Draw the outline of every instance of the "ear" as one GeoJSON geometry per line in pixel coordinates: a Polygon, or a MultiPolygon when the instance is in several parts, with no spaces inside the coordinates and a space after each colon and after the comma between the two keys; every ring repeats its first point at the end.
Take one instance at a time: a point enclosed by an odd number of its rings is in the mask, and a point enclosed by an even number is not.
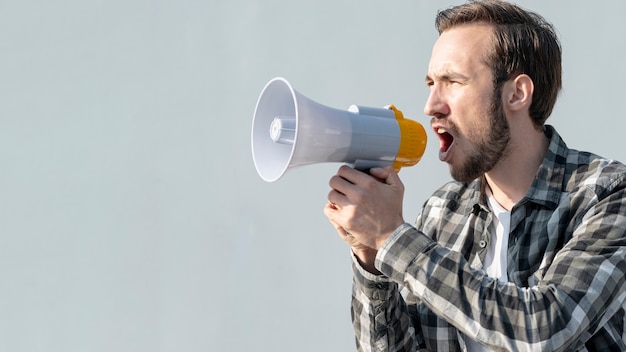
{"type": "Polygon", "coordinates": [[[532,102],[532,98],[534,90],[534,84],[531,78],[525,74],[521,74],[505,84],[505,92],[503,92],[505,97],[505,103],[511,111],[517,111],[529,108],[532,102]]]}

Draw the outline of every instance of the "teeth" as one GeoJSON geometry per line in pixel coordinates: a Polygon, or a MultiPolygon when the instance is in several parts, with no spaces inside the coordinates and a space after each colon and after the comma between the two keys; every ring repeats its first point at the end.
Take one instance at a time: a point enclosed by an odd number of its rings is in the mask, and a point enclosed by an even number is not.
{"type": "Polygon", "coordinates": [[[446,130],[443,128],[438,128],[437,133],[441,134],[446,133],[446,130]]]}

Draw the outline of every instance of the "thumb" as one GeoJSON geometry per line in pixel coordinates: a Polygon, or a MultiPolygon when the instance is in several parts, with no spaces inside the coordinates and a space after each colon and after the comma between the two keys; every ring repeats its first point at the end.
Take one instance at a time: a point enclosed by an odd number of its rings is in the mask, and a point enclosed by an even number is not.
{"type": "Polygon", "coordinates": [[[386,166],[381,168],[377,167],[370,169],[370,175],[378,179],[382,182],[391,185],[397,185],[402,183],[395,169],[391,166],[386,166]]]}

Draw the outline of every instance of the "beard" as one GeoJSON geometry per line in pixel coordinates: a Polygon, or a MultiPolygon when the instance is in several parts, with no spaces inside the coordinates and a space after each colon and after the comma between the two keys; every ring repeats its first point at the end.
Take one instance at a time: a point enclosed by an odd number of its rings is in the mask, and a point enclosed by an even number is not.
{"type": "Polygon", "coordinates": [[[489,125],[486,127],[487,133],[482,133],[481,128],[476,128],[473,132],[468,135],[468,139],[474,139],[474,148],[468,151],[469,155],[464,164],[458,168],[450,167],[451,176],[458,181],[468,183],[481,176],[493,168],[506,153],[510,138],[510,128],[505,116],[502,104],[500,89],[496,89],[493,94],[490,107],[486,113],[489,117],[489,125]]]}

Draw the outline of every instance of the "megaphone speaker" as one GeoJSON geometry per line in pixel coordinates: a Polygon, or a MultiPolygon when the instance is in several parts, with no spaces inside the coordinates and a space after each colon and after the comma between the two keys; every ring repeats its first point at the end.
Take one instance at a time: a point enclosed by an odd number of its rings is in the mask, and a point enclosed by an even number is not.
{"type": "Polygon", "coordinates": [[[316,102],[299,93],[283,78],[277,77],[267,83],[259,96],[253,118],[251,141],[253,158],[256,169],[261,178],[268,182],[275,182],[290,168],[316,163],[331,162],[341,162],[346,163],[357,169],[366,171],[373,167],[392,165],[398,171],[402,167],[415,165],[421,158],[425,150],[427,139],[424,127],[415,121],[404,118],[402,112],[391,105],[383,108],[367,107],[353,105],[347,110],[335,109],[316,102]]]}

